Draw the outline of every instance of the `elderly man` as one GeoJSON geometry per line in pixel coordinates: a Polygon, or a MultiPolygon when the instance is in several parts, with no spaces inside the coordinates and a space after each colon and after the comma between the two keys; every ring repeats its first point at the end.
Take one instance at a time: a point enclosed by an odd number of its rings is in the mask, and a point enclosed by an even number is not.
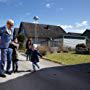
{"type": "Polygon", "coordinates": [[[10,71],[11,64],[12,56],[12,50],[13,49],[9,48],[10,44],[13,39],[13,35],[14,31],[12,28],[14,26],[14,22],[11,18],[9,21],[8,19],[6,26],[1,27],[0,30],[0,43],[1,55],[0,68],[0,77],[6,77],[4,69],[6,59],[7,61],[6,75],[7,74],[11,74],[10,71]]]}

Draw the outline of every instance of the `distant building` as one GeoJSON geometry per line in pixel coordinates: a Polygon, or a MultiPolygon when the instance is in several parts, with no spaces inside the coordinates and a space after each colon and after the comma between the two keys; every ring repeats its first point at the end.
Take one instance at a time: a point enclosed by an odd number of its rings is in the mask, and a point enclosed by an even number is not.
{"type": "Polygon", "coordinates": [[[73,49],[75,48],[77,44],[82,44],[82,43],[86,44],[86,38],[84,37],[71,36],[64,36],[64,38],[63,45],[64,43],[63,47],[69,47],[73,49]]]}
{"type": "Polygon", "coordinates": [[[86,29],[86,30],[82,35],[82,36],[86,36],[86,43],[89,49],[90,49],[90,29],[86,29]]]}
{"type": "Polygon", "coordinates": [[[33,39],[33,43],[35,43],[35,38],[37,38],[37,43],[41,45],[47,45],[51,47],[69,47],[75,49],[75,46],[78,44],[82,43],[86,44],[86,36],[81,34],[82,33],[70,33],[72,32],[66,33],[64,30],[64,29],[59,26],[51,25],[41,24],[29,23],[25,22],[21,22],[19,30],[18,34],[19,33],[20,33],[24,34],[26,38],[31,37],[33,39]],[[36,29],[36,33],[35,31],[36,29]]]}

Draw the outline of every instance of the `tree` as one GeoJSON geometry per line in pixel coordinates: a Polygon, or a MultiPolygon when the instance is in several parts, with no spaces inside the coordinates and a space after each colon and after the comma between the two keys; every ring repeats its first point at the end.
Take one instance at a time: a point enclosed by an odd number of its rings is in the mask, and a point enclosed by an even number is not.
{"type": "Polygon", "coordinates": [[[24,48],[24,44],[23,46],[25,40],[25,36],[23,34],[19,34],[17,37],[20,45],[19,48],[21,50],[25,49],[24,48]]]}

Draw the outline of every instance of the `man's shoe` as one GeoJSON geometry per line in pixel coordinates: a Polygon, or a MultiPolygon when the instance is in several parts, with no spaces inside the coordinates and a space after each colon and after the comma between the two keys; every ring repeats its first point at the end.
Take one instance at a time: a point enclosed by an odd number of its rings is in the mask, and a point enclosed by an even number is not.
{"type": "Polygon", "coordinates": [[[12,73],[13,72],[7,71],[6,70],[6,74],[11,75],[12,73]]]}
{"type": "Polygon", "coordinates": [[[7,76],[4,74],[0,74],[0,77],[5,78],[7,76]]]}

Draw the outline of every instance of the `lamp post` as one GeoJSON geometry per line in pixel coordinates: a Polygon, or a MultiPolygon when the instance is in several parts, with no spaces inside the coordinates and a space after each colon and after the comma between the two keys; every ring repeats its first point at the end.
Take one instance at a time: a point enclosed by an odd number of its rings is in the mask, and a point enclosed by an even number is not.
{"type": "Polygon", "coordinates": [[[33,18],[35,25],[35,44],[38,44],[38,40],[37,29],[37,25],[39,18],[38,16],[34,16],[33,18]]]}

